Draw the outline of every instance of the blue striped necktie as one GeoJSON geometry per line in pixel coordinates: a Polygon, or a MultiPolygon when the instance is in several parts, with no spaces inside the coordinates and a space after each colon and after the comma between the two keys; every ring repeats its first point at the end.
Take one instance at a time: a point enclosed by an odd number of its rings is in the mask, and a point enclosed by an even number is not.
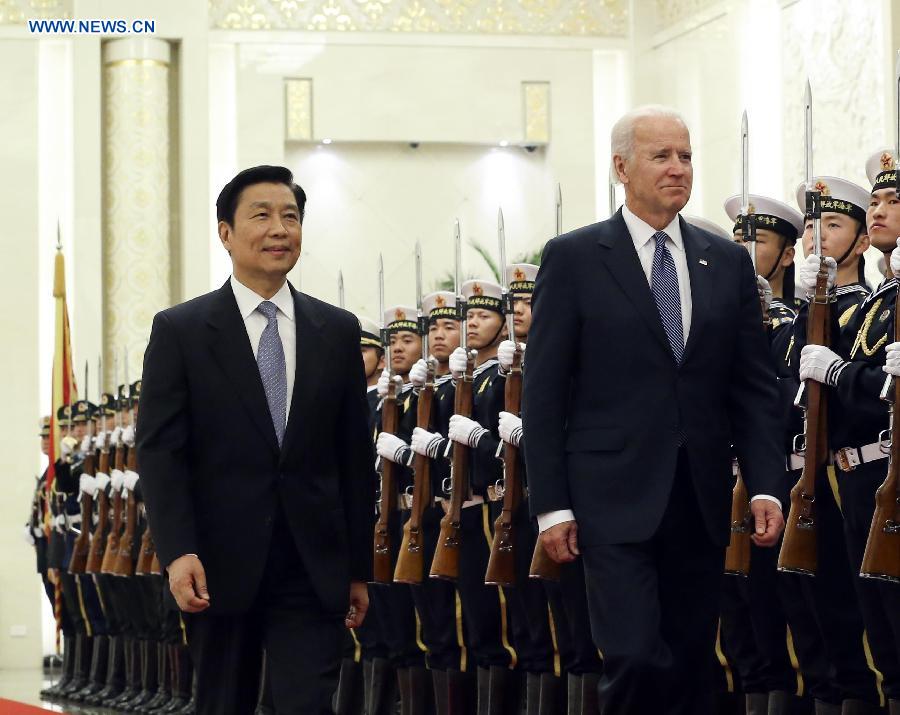
{"type": "Polygon", "coordinates": [[[277,306],[270,301],[262,301],[256,309],[267,318],[268,323],[261,335],[257,353],[257,362],[279,447],[282,443],[286,424],[287,388],[286,367],[284,350],[277,326],[277,306]]]}
{"type": "Polygon", "coordinates": [[[681,364],[684,348],[682,314],[678,278],[673,258],[666,244],[668,236],[664,231],[657,231],[653,237],[656,242],[652,265],[651,280],[651,290],[667,337],[677,365],[681,364]]]}

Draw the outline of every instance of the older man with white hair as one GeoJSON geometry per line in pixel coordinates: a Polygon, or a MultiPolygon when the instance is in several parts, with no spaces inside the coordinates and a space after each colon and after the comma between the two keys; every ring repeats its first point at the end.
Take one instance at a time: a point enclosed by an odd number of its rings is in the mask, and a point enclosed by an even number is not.
{"type": "Polygon", "coordinates": [[[733,455],[737,457],[752,497],[755,544],[772,547],[784,528],[777,481],[784,478],[776,378],[763,329],[757,280],[746,249],[687,223],[679,214],[690,197],[693,175],[690,136],[683,118],[665,107],[649,106],[633,110],[618,121],[612,132],[613,164],[626,193],[625,205],[612,218],[548,241],[535,288],[523,410],[531,509],[539,523],[542,542],[550,556],[560,562],[583,558],[594,641],[604,656],[605,672],[599,688],[603,715],[701,715],[712,711],[706,671],[712,662],[725,546],[729,543],[733,455]]]}

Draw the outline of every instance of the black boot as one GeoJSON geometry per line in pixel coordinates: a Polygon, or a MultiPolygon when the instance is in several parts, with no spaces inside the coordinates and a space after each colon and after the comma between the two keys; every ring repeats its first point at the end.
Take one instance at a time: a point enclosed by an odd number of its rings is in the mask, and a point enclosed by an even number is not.
{"type": "Polygon", "coordinates": [[[772,691],[768,693],[768,708],[767,715],[790,715],[793,711],[794,702],[795,696],[787,691],[772,691]]]}
{"type": "Polygon", "coordinates": [[[156,641],[141,641],[140,647],[141,653],[141,686],[138,695],[128,702],[125,707],[126,711],[136,712],[154,697],[159,686],[158,677],[158,654],[156,641]]]}
{"type": "Polygon", "coordinates": [[[525,711],[526,715],[539,715],[540,711],[541,691],[541,674],[530,672],[526,674],[525,689],[525,711]]]}
{"type": "Polygon", "coordinates": [[[505,695],[510,672],[508,668],[501,666],[491,666],[490,669],[478,668],[477,673],[477,715],[503,715],[505,695]]]}
{"type": "Polygon", "coordinates": [[[195,672],[191,680],[191,695],[189,700],[185,706],[180,710],[178,711],[177,715],[195,715],[196,709],[196,696],[197,684],[196,673],[195,672]]]}
{"type": "Polygon", "coordinates": [[[40,691],[40,696],[45,699],[51,700],[59,698],[63,689],[65,689],[72,681],[74,677],[75,653],[75,637],[71,636],[63,635],[63,665],[60,679],[53,685],[40,691]]]}
{"type": "Polygon", "coordinates": [[[746,715],[767,715],[768,711],[768,693],[747,693],[745,696],[745,709],[746,715]]]}
{"type": "Polygon", "coordinates": [[[433,712],[431,692],[431,688],[427,687],[428,674],[426,668],[419,666],[407,669],[407,676],[409,703],[409,707],[407,711],[408,715],[425,715],[428,713],[433,712]]]}
{"type": "Polygon", "coordinates": [[[122,636],[108,636],[108,648],[107,669],[103,677],[105,685],[102,689],[93,695],[86,697],[83,702],[89,705],[98,705],[109,699],[113,699],[118,696],[124,686],[124,653],[122,636]]]}
{"type": "Polygon", "coordinates": [[[332,706],[336,715],[356,715],[361,712],[362,704],[362,665],[351,658],[344,658],[341,663],[338,685],[333,698],[332,706]]]}
{"type": "Polygon", "coordinates": [[[85,687],[69,696],[69,700],[75,702],[87,702],[88,698],[100,692],[105,686],[108,665],[109,645],[109,636],[94,636],[92,650],[88,682],[85,687]]]}
{"type": "Polygon", "coordinates": [[[900,700],[896,699],[890,699],[888,705],[889,711],[889,715],[900,715],[900,700]]]}
{"type": "Polygon", "coordinates": [[[115,709],[119,709],[139,692],[140,674],[140,665],[139,642],[136,638],[127,638],[124,645],[125,681],[125,687],[117,697],[111,700],[104,701],[103,705],[115,709]]]}
{"type": "Polygon", "coordinates": [[[567,682],[568,701],[567,710],[567,715],[596,715],[599,711],[599,704],[597,688],[600,675],[593,673],[588,673],[581,675],[568,674],[567,682]]]}
{"type": "Polygon", "coordinates": [[[92,639],[85,635],[80,634],[76,636],[75,651],[74,676],[73,680],[61,692],[61,697],[66,700],[86,686],[89,681],[89,676],[91,660],[91,653],[92,639]]]}
{"type": "Polygon", "coordinates": [[[830,703],[818,699],[814,701],[814,709],[815,715],[841,715],[841,705],[830,703]]]}
{"type": "Polygon", "coordinates": [[[169,665],[169,646],[162,642],[157,642],[157,671],[158,687],[153,697],[144,705],[135,711],[146,715],[161,708],[168,703],[171,697],[171,675],[169,665]]]}
{"type": "Polygon", "coordinates": [[[388,660],[381,658],[375,658],[364,662],[363,670],[365,698],[365,715],[393,715],[397,696],[397,678],[388,660]]]}
{"type": "Polygon", "coordinates": [[[560,712],[562,708],[561,697],[561,679],[552,673],[542,673],[540,677],[540,685],[539,706],[537,711],[537,715],[555,715],[560,712]]]}
{"type": "Polygon", "coordinates": [[[192,666],[187,648],[183,646],[172,646],[170,657],[172,661],[173,676],[172,685],[172,697],[169,704],[161,711],[169,715],[180,712],[188,703],[191,698],[192,686],[192,666]]]}

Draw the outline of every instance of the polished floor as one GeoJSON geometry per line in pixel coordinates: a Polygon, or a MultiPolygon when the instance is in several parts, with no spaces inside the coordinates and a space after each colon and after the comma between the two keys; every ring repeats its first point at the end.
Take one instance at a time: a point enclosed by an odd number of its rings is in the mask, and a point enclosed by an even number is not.
{"type": "Polygon", "coordinates": [[[42,701],[39,694],[41,689],[48,686],[51,682],[40,668],[30,669],[0,670],[0,697],[11,700],[42,707],[49,711],[61,713],[70,713],[74,715],[110,715],[115,712],[105,708],[87,707],[83,708],[65,704],[42,701]]]}

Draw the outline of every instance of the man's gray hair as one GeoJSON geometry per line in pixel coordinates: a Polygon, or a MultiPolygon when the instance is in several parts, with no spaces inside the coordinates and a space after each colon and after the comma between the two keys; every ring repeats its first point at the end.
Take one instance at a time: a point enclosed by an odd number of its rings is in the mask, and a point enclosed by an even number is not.
{"type": "Polygon", "coordinates": [[[620,155],[626,160],[631,158],[634,147],[634,127],[640,119],[662,117],[679,121],[687,130],[687,125],[682,115],[674,109],[661,105],[649,104],[636,107],[625,114],[616,122],[612,129],[611,136],[611,156],[620,155]]]}

